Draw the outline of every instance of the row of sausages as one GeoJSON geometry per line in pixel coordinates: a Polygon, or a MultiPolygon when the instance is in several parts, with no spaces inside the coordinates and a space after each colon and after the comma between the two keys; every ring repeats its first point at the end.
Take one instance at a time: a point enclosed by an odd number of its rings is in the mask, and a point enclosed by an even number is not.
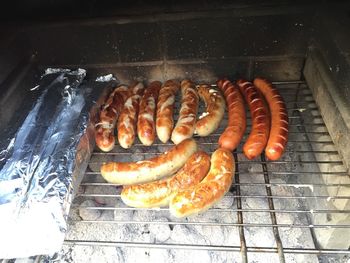
{"type": "Polygon", "coordinates": [[[282,97],[268,80],[261,78],[256,78],[253,83],[240,79],[235,84],[226,79],[219,80],[217,84],[225,99],[218,90],[214,89],[207,85],[200,85],[197,89],[192,81],[184,80],[180,83],[174,80],[168,80],[163,85],[158,81],[151,82],[145,90],[142,83],[138,83],[129,88],[123,85],[118,87],[111,93],[100,114],[100,121],[96,127],[96,144],[103,151],[111,151],[115,144],[114,127],[117,126],[119,144],[124,148],[130,148],[135,140],[136,130],[139,139],[145,145],[151,145],[157,136],[164,143],[170,139],[177,144],[190,137],[195,133],[200,136],[207,136],[217,129],[224,115],[226,104],[228,111],[228,125],[220,137],[218,142],[220,146],[232,151],[237,148],[246,129],[245,100],[249,107],[252,121],[252,129],[243,147],[243,151],[248,159],[257,158],[264,150],[269,160],[279,160],[285,149],[288,136],[288,117],[286,107],[282,97]],[[181,88],[182,97],[181,106],[177,122],[174,128],[174,106],[176,93],[181,88]],[[203,100],[206,106],[206,110],[197,120],[199,97],[203,100]]]}
{"type": "Polygon", "coordinates": [[[123,85],[118,87],[111,93],[100,114],[100,121],[96,126],[96,142],[98,147],[103,151],[109,151],[113,149],[115,143],[114,134],[114,127],[117,126],[118,136],[117,136],[120,146],[124,148],[130,148],[135,140],[136,130],[139,140],[146,146],[153,144],[156,134],[161,141],[165,143],[170,139],[176,144],[192,136],[195,131],[201,136],[205,136],[211,133],[218,125],[224,114],[225,104],[224,99],[217,91],[210,89],[208,85],[203,85],[197,90],[193,82],[188,80],[184,80],[180,83],[174,80],[168,80],[163,85],[158,81],[151,82],[145,90],[142,83],[137,83],[129,88],[123,85]],[[202,120],[196,121],[200,95],[206,103],[213,104],[207,100],[214,99],[216,103],[217,107],[210,110],[219,116],[215,127],[208,125],[206,120],[210,120],[211,115],[202,120]],[[174,129],[174,106],[176,94],[181,86],[182,102],[178,120],[174,129]]]}

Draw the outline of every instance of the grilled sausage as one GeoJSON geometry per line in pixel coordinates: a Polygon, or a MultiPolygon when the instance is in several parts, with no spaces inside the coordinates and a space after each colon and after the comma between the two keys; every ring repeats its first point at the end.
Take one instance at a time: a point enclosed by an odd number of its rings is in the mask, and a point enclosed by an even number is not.
{"type": "Polygon", "coordinates": [[[284,152],[287,143],[288,137],[288,116],[285,103],[283,99],[276,88],[268,80],[261,78],[257,78],[254,80],[254,84],[259,91],[263,94],[269,106],[271,114],[271,129],[269,139],[265,151],[267,158],[271,160],[278,160],[284,152]]]}
{"type": "Polygon", "coordinates": [[[137,126],[138,138],[140,139],[141,143],[148,146],[153,144],[155,137],[155,116],[156,106],[160,89],[162,84],[158,81],[153,81],[155,82],[150,83],[146,89],[140,103],[140,109],[138,117],[137,126]]]}
{"type": "Polygon", "coordinates": [[[217,129],[224,115],[225,109],[225,101],[221,94],[216,90],[211,88],[207,85],[200,85],[198,89],[198,93],[199,97],[203,100],[206,106],[206,110],[199,118],[196,122],[195,127],[195,133],[202,137],[207,136],[213,132],[217,129]]]}
{"type": "Polygon", "coordinates": [[[111,183],[117,184],[128,185],[144,183],[154,181],[173,174],[182,167],[190,156],[197,151],[197,143],[192,139],[188,139],[175,146],[167,152],[151,159],[135,162],[124,162],[126,163],[112,162],[101,165],[101,173],[105,180],[111,183]]]}
{"type": "Polygon", "coordinates": [[[177,144],[186,139],[191,138],[194,132],[197,113],[198,111],[199,98],[194,84],[191,80],[183,80],[181,83],[181,89],[182,97],[181,106],[177,123],[173,131],[171,136],[171,140],[176,144],[177,144]]]}
{"type": "Polygon", "coordinates": [[[125,186],[121,193],[121,198],[126,205],[134,207],[141,207],[145,208],[152,207],[162,207],[168,205],[169,201],[178,191],[197,184],[203,179],[208,172],[210,165],[210,159],[209,155],[202,151],[200,151],[195,153],[190,157],[182,168],[173,176],[169,178],[144,184],[139,185],[125,186]]]}
{"type": "Polygon", "coordinates": [[[106,152],[110,151],[114,148],[115,142],[114,129],[120,113],[122,109],[123,105],[125,101],[129,95],[129,90],[127,86],[123,85],[114,89],[114,90],[110,95],[108,99],[101,110],[100,115],[100,122],[96,124],[95,137],[96,144],[101,150],[106,152]]]}
{"type": "Polygon", "coordinates": [[[174,125],[174,121],[173,114],[174,110],[175,96],[180,87],[180,83],[175,80],[167,80],[164,84],[160,91],[157,105],[156,124],[156,130],[158,138],[164,143],[168,141],[171,135],[174,125]]]}
{"type": "Polygon", "coordinates": [[[228,191],[232,183],[234,175],[235,169],[234,157],[230,151],[223,148],[218,148],[212,155],[211,160],[211,164],[209,172],[202,182],[194,186],[179,192],[178,192],[170,202],[169,207],[170,213],[176,217],[184,217],[196,213],[205,211],[211,206],[222,198],[228,191]]]}
{"type": "Polygon", "coordinates": [[[226,79],[222,79],[217,82],[218,87],[220,88],[224,95],[226,100],[228,111],[228,122],[227,126],[225,130],[220,137],[218,142],[220,146],[227,149],[232,151],[237,148],[243,136],[246,129],[246,117],[244,104],[244,100],[241,94],[237,85],[232,83],[226,79]]]}
{"type": "Polygon", "coordinates": [[[248,159],[252,159],[256,157],[261,154],[265,147],[267,143],[269,137],[270,127],[270,120],[269,111],[264,99],[260,93],[252,83],[244,80],[240,80],[237,82],[243,95],[244,95],[246,101],[249,106],[250,111],[251,115],[252,126],[250,134],[248,138],[243,147],[243,151],[245,155],[248,159]]]}
{"type": "Polygon", "coordinates": [[[134,142],[135,138],[136,130],[136,120],[139,108],[139,104],[140,96],[143,91],[144,85],[140,82],[135,85],[130,89],[131,95],[124,104],[122,111],[118,120],[117,128],[118,136],[118,141],[121,147],[126,149],[131,147],[134,142]]]}

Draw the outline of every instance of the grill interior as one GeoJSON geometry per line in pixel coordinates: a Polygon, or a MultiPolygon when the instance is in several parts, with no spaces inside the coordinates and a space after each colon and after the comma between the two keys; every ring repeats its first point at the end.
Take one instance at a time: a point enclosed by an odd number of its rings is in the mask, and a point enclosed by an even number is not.
{"type": "MultiPolygon", "coordinates": [[[[31,18],[19,15],[18,9],[2,9],[10,19],[0,26],[0,47],[0,109],[1,139],[19,127],[39,94],[31,89],[36,86],[43,71],[48,67],[75,68],[80,67],[87,70],[87,83],[93,88],[96,76],[112,73],[122,82],[134,80],[160,80],[189,78],[198,83],[214,83],[218,77],[226,76],[233,80],[238,77],[250,79],[261,75],[274,81],[287,104],[290,121],[290,132],[287,150],[282,159],[276,162],[267,162],[264,156],[252,161],[247,160],[242,153],[242,143],[235,153],[236,165],[235,183],[222,201],[204,214],[179,220],[171,217],[167,209],[136,209],[127,207],[119,200],[121,187],[105,183],[99,173],[100,163],[108,161],[136,161],[154,156],[169,149],[173,145],[157,142],[151,147],[143,147],[139,141],[129,150],[122,149],[117,145],[111,153],[94,152],[68,219],[69,226],[62,254],[64,262],[145,262],[149,261],[184,262],[312,262],[347,261],[349,257],[350,215],[349,143],[350,139],[349,112],[350,40],[348,36],[349,4],[331,1],[307,1],[303,4],[274,1],[215,1],[188,1],[179,7],[179,1],[163,9],[157,0],[153,9],[137,4],[126,4],[125,8],[110,8],[95,2],[89,6],[77,4],[74,9],[57,5],[60,1],[51,1],[46,8],[34,11],[29,6],[35,7],[33,0],[26,5],[19,5],[31,18]]],[[[214,135],[204,138],[197,138],[200,148],[211,154],[217,147],[217,140],[226,125],[226,118],[214,135]]],[[[57,257],[37,256],[28,262],[52,261],[57,257]]],[[[248,113],[248,128],[243,143],[250,129],[250,116],[248,113]]]]}
{"type": "MultiPolygon", "coordinates": [[[[104,153],[96,149],[93,154],[81,186],[80,192],[74,201],[69,220],[69,230],[66,236],[64,251],[67,260],[77,255],[84,261],[84,256],[110,259],[119,255],[127,262],[142,256],[145,260],[163,256],[167,253],[177,260],[187,254],[189,258],[198,257],[224,258],[234,261],[243,262],[268,259],[277,262],[296,260],[316,261],[326,255],[335,257],[339,254],[350,254],[349,250],[338,245],[325,236],[350,235],[350,225],[336,221],[337,217],[350,211],[341,207],[341,202],[350,198],[340,193],[350,185],[350,181],[347,172],[330,137],[310,91],[304,81],[274,82],[287,104],[290,122],[290,134],[286,152],[279,161],[270,162],[262,155],[258,159],[250,161],[242,154],[242,143],[235,153],[236,165],[235,182],[226,196],[216,205],[203,214],[178,220],[171,216],[167,208],[153,209],[139,209],[125,206],[120,199],[120,186],[106,183],[99,173],[100,164],[107,161],[136,161],[149,158],[168,150],[173,144],[156,141],[151,147],[145,147],[137,140],[132,149],[126,150],[117,145],[111,153],[104,153]],[[182,240],[180,235],[189,236],[182,240]]],[[[217,141],[226,124],[226,115],[218,130],[210,136],[196,139],[202,149],[211,154],[217,147],[217,141]]],[[[248,111],[248,126],[243,143],[250,130],[250,119],[248,111]]],[[[200,112],[204,111],[204,105],[200,106],[200,112]]]]}

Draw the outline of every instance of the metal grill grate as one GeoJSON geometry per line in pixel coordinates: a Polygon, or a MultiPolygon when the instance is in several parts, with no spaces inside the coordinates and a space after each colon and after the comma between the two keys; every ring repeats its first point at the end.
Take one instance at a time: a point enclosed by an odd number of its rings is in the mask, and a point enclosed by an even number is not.
{"type": "MultiPolygon", "coordinates": [[[[65,242],[65,247],[87,246],[133,248],[141,248],[150,249],[155,248],[175,250],[179,249],[221,251],[233,253],[233,258],[239,257],[239,261],[245,262],[268,253],[277,262],[285,262],[306,254],[319,261],[325,256],[350,255],[349,249],[331,241],[339,234],[350,236],[350,227],[349,220],[350,210],[346,210],[350,197],[350,182],[348,173],[330,137],[307,84],[301,81],[290,81],[288,82],[274,82],[287,104],[290,122],[290,134],[286,152],[281,160],[273,162],[267,161],[263,155],[258,159],[250,161],[245,158],[242,152],[242,143],[234,153],[236,161],[235,183],[223,200],[223,205],[217,205],[202,215],[179,220],[170,216],[167,208],[153,209],[138,209],[124,206],[120,200],[120,187],[105,182],[98,172],[102,162],[115,161],[139,160],[152,157],[172,147],[171,143],[163,144],[158,141],[151,147],[143,147],[139,141],[129,150],[124,150],[117,146],[111,153],[103,153],[96,149],[93,154],[79,194],[74,201],[69,219],[70,225],[65,242]],[[224,241],[232,243],[220,244],[207,238],[203,243],[195,241],[176,242],[171,238],[162,242],[156,240],[144,242],[137,238],[133,239],[128,234],[116,236],[113,231],[121,227],[130,225],[147,226],[169,226],[172,232],[177,224],[187,227],[202,227],[215,234],[218,227],[223,227],[230,237],[224,241]],[[91,213],[91,218],[80,219],[78,209],[91,213]],[[103,204],[91,205],[84,205],[87,199],[97,200],[103,204]],[[256,239],[265,235],[272,238],[271,242],[260,241],[256,239]],[[144,215],[135,220],[135,213],[144,215]],[[344,220],[338,220],[340,215],[344,220]],[[329,239],[325,240],[326,235],[329,239]]],[[[217,149],[217,141],[226,124],[226,118],[217,131],[208,137],[196,139],[201,148],[210,153],[217,149]]],[[[243,142],[250,130],[250,117],[248,117],[248,127],[243,142]]]]}

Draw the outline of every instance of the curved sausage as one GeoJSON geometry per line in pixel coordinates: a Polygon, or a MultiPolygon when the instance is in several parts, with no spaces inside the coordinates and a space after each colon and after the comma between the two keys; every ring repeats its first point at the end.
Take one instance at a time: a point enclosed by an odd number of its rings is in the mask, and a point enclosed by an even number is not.
{"type": "Polygon", "coordinates": [[[173,114],[174,110],[175,96],[180,87],[180,83],[175,80],[167,80],[164,84],[160,91],[157,105],[156,124],[156,131],[159,139],[164,143],[168,141],[171,135],[174,125],[174,121],[173,114]]]}
{"type": "Polygon", "coordinates": [[[155,116],[156,106],[160,89],[162,84],[158,81],[153,81],[155,82],[150,83],[146,89],[141,100],[137,124],[137,129],[138,137],[143,145],[147,145],[148,146],[152,145],[155,139],[156,134],[155,133],[155,116]]]}
{"type": "Polygon", "coordinates": [[[171,140],[176,144],[177,144],[186,139],[191,138],[194,132],[197,113],[198,111],[199,98],[195,86],[193,82],[189,80],[183,80],[181,83],[181,88],[182,98],[180,111],[178,120],[174,129],[171,136],[171,140]]]}
{"type": "Polygon", "coordinates": [[[121,147],[126,149],[131,147],[135,140],[136,128],[137,116],[139,108],[139,104],[140,96],[143,91],[144,85],[140,82],[135,85],[130,89],[131,95],[126,101],[120,114],[117,125],[118,141],[121,147]]]}
{"type": "Polygon", "coordinates": [[[117,184],[128,185],[144,183],[154,181],[173,174],[182,167],[190,156],[197,151],[197,143],[192,139],[188,139],[175,146],[167,152],[151,159],[135,162],[124,162],[126,163],[112,162],[101,165],[101,173],[105,180],[111,183],[117,184]]]}
{"type": "Polygon", "coordinates": [[[269,106],[271,114],[271,129],[269,139],[265,151],[267,158],[271,160],[278,160],[282,155],[286,147],[287,142],[288,138],[288,125],[289,127],[288,116],[286,106],[283,99],[276,88],[268,80],[261,78],[257,78],[254,80],[254,84],[259,91],[263,94],[269,106]]]}
{"type": "Polygon", "coordinates": [[[264,99],[260,93],[252,83],[244,80],[240,80],[236,83],[239,85],[241,91],[244,96],[247,103],[249,107],[251,115],[252,126],[251,131],[248,138],[243,147],[243,151],[245,155],[248,159],[252,159],[256,157],[261,154],[265,147],[267,143],[269,137],[270,127],[270,120],[269,111],[265,103],[264,99]]]}
{"type": "Polygon", "coordinates": [[[195,133],[202,137],[207,136],[213,132],[217,129],[220,123],[223,118],[225,110],[225,101],[221,94],[217,90],[213,89],[208,85],[200,85],[198,89],[198,93],[199,97],[203,100],[206,106],[206,110],[199,118],[196,122],[195,127],[195,133]]]}
{"type": "Polygon", "coordinates": [[[121,198],[126,205],[134,207],[148,208],[151,207],[162,207],[168,205],[169,201],[178,191],[197,184],[207,175],[210,165],[210,159],[209,155],[202,151],[200,151],[195,153],[188,159],[183,167],[173,176],[169,178],[144,184],[128,186],[124,187],[121,193],[121,198]]]}
{"type": "Polygon", "coordinates": [[[95,134],[95,138],[96,144],[101,150],[106,152],[110,151],[114,148],[115,142],[114,129],[120,113],[125,101],[129,95],[129,90],[127,86],[123,85],[114,89],[114,90],[110,95],[108,99],[101,110],[100,115],[100,122],[96,124],[95,134]]]}
{"type": "Polygon", "coordinates": [[[179,218],[207,210],[211,206],[222,198],[227,192],[229,190],[233,180],[235,169],[234,157],[230,151],[223,148],[219,148],[212,154],[210,170],[207,176],[198,184],[192,187],[179,192],[178,192],[170,202],[169,209],[171,214],[179,218]]]}
{"type": "Polygon", "coordinates": [[[232,83],[226,79],[222,79],[216,82],[218,86],[224,94],[226,100],[228,111],[228,122],[227,126],[225,130],[220,137],[218,142],[220,146],[227,149],[232,151],[237,148],[243,136],[246,129],[246,115],[245,111],[244,100],[241,94],[237,85],[232,83]]]}

